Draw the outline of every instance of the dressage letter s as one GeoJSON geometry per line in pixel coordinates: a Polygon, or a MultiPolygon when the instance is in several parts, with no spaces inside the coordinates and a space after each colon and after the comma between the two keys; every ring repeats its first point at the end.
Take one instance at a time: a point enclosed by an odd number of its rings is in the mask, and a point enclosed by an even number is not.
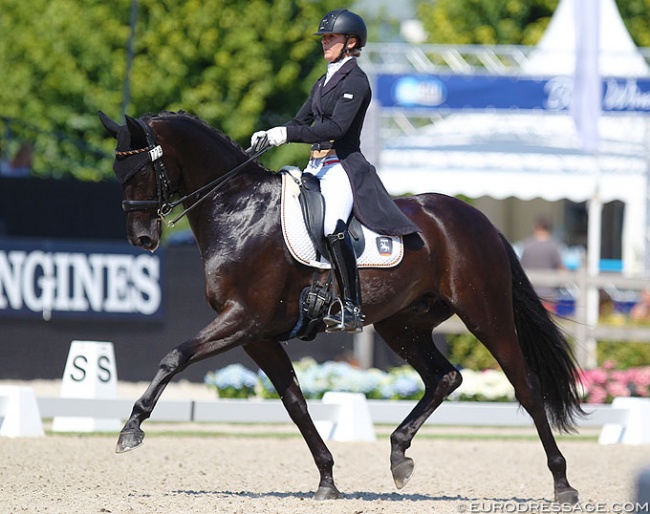
{"type": "Polygon", "coordinates": [[[84,366],[89,362],[86,357],[82,355],[79,355],[74,358],[73,362],[73,366],[75,369],[80,371],[80,376],[76,376],[72,372],[69,377],[75,382],[79,382],[83,381],[86,377],[86,371],[84,366]],[[81,366],[80,364],[81,361],[81,366]]]}

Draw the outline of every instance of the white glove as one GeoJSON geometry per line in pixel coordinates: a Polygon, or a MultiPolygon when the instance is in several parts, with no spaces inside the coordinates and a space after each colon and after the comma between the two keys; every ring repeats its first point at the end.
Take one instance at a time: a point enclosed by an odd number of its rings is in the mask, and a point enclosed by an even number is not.
{"type": "Polygon", "coordinates": [[[269,129],[266,133],[268,140],[269,144],[273,146],[279,146],[287,142],[287,127],[283,126],[279,126],[269,129]]]}
{"type": "Polygon", "coordinates": [[[255,148],[258,142],[266,136],[266,131],[259,131],[254,133],[251,137],[251,148],[255,148]]]}

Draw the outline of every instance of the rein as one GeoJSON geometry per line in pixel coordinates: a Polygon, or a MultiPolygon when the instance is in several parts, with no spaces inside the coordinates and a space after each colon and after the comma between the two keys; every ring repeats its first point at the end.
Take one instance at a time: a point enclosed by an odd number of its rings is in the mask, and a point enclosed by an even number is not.
{"type": "Polygon", "coordinates": [[[144,129],[147,139],[148,146],[142,149],[115,152],[117,156],[128,156],[149,152],[149,159],[154,165],[156,177],[157,200],[123,200],[122,205],[123,211],[127,213],[139,211],[148,211],[155,210],[160,220],[164,221],[174,208],[186,201],[204,193],[204,195],[171,220],[165,222],[168,227],[172,227],[185,216],[214,192],[218,190],[241,171],[244,167],[271,148],[266,139],[245,151],[249,157],[230,171],[190,193],[174,201],[170,200],[170,196],[176,193],[170,193],[170,183],[167,171],[162,159],[163,153],[162,146],[156,145],[154,133],[149,126],[141,120],[137,120],[144,129]]]}

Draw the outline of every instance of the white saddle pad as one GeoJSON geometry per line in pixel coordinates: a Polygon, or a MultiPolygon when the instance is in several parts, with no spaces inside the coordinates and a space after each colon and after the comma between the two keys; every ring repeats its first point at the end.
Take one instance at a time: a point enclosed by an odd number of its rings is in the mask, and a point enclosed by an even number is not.
{"type": "MultiPolygon", "coordinates": [[[[317,251],[308,234],[299,201],[299,190],[298,183],[300,171],[296,170],[282,172],[282,191],[281,224],[285,242],[293,257],[302,264],[321,269],[330,269],[332,265],[323,257],[317,258],[317,251]]],[[[357,260],[359,267],[374,268],[392,268],[401,262],[404,252],[402,236],[386,236],[375,233],[364,226],[365,248],[363,253],[357,260]]]]}

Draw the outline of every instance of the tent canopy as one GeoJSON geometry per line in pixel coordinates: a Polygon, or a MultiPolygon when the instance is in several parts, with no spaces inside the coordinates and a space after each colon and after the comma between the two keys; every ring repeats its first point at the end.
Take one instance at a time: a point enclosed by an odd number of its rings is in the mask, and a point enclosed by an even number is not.
{"type": "MultiPolygon", "coordinates": [[[[611,114],[599,118],[600,140],[597,157],[583,152],[573,120],[568,113],[520,111],[481,112],[458,112],[406,136],[385,141],[379,156],[378,171],[388,190],[393,194],[417,193],[435,191],[451,195],[462,194],[472,198],[487,196],[498,199],[507,198],[588,201],[597,193],[603,201],[621,200],[627,205],[623,234],[623,257],[627,269],[638,268],[638,260],[645,252],[646,177],[648,168],[648,122],[643,115],[611,114]]],[[[522,75],[544,77],[571,76],[575,63],[575,46],[574,0],[561,0],[546,33],[521,70],[522,75]]],[[[638,77],[650,75],[650,70],[631,40],[613,0],[601,0],[600,72],[603,76],[638,77]]]]}

